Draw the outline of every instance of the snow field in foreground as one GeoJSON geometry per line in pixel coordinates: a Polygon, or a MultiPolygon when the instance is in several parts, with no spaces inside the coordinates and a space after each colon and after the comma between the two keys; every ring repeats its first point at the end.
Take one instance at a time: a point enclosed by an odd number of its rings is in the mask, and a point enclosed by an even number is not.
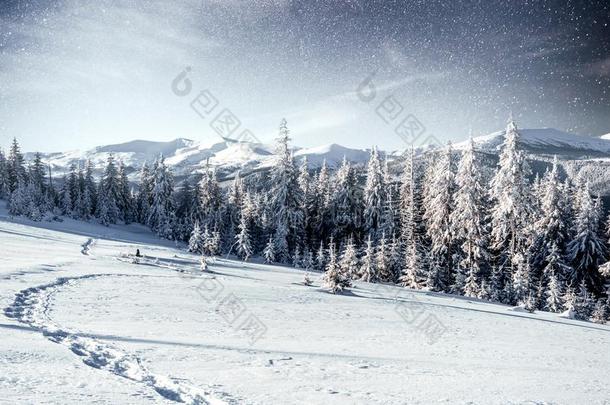
{"type": "Polygon", "coordinates": [[[211,274],[200,274],[198,258],[178,249],[171,243],[159,241],[138,226],[105,228],[71,221],[44,226],[64,229],[58,231],[0,219],[0,243],[4,252],[0,261],[0,317],[0,403],[173,403],[177,400],[189,403],[376,403],[610,403],[606,375],[610,367],[610,327],[563,319],[549,313],[526,314],[501,305],[359,282],[347,295],[332,295],[322,289],[317,273],[312,287],[302,286],[303,271],[220,259],[210,265],[211,274]],[[256,341],[242,323],[255,318],[265,331],[256,341]],[[148,257],[137,266],[124,256],[138,248],[148,257]],[[441,327],[434,336],[423,321],[435,318],[441,327]]]}

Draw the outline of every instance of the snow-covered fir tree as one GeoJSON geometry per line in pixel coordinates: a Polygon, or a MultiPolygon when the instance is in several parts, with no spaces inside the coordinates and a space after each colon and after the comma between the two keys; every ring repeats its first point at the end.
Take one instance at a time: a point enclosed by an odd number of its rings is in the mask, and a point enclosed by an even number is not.
{"type": "Polygon", "coordinates": [[[107,159],[107,164],[99,184],[98,196],[97,217],[101,223],[105,225],[117,223],[121,218],[121,214],[119,210],[120,199],[119,180],[118,171],[115,162],[114,157],[111,153],[107,159]]]}
{"type": "Polygon", "coordinates": [[[289,252],[296,244],[300,243],[299,236],[303,228],[304,215],[302,210],[304,205],[303,200],[303,194],[298,182],[298,175],[288,143],[290,139],[286,121],[284,118],[280,124],[276,150],[276,161],[271,170],[270,180],[271,188],[270,192],[271,200],[271,208],[273,212],[276,244],[276,259],[282,263],[290,257],[289,252]]]}
{"type": "Polygon", "coordinates": [[[382,233],[381,237],[378,241],[374,259],[375,261],[375,268],[376,268],[379,280],[385,282],[389,282],[393,281],[394,274],[391,265],[390,249],[389,248],[385,233],[382,233]]]}
{"type": "Polygon", "coordinates": [[[342,292],[346,288],[351,286],[350,279],[344,274],[339,265],[336,254],[334,241],[331,239],[329,244],[328,255],[328,261],[326,265],[323,280],[326,288],[328,288],[334,294],[342,292]]]}
{"type": "Polygon", "coordinates": [[[359,261],[357,255],[357,250],[352,237],[349,237],[343,249],[339,263],[340,270],[343,276],[348,279],[354,279],[358,272],[359,261]]]}
{"type": "Polygon", "coordinates": [[[324,245],[323,241],[320,241],[319,247],[316,253],[316,258],[315,262],[316,264],[316,268],[321,271],[324,271],[327,261],[326,250],[324,249],[324,245]]]}
{"type": "Polygon", "coordinates": [[[276,261],[275,256],[275,251],[274,240],[273,236],[270,236],[268,241],[263,251],[263,255],[266,263],[273,263],[276,261]]]}
{"type": "Polygon", "coordinates": [[[370,233],[367,238],[363,256],[360,261],[360,265],[359,274],[361,280],[368,282],[376,282],[378,278],[375,260],[375,250],[373,245],[373,241],[370,233]]]}
{"type": "Polygon", "coordinates": [[[607,309],[604,300],[600,299],[599,298],[596,302],[594,309],[591,315],[591,320],[596,323],[601,324],[602,324],[606,323],[607,317],[607,309]]]}
{"type": "Polygon", "coordinates": [[[203,236],[198,222],[195,222],[195,224],[189,238],[188,251],[194,253],[202,253],[203,247],[203,236]]]}
{"type": "Polygon", "coordinates": [[[598,270],[598,266],[606,261],[607,255],[607,249],[599,234],[601,215],[601,204],[599,199],[595,200],[591,196],[588,183],[586,183],[580,189],[574,227],[574,233],[575,237],[570,241],[567,247],[567,255],[575,271],[574,272],[570,281],[574,284],[579,283],[584,280],[585,284],[597,295],[601,294],[603,291],[604,280],[598,270]]]}
{"type": "Polygon", "coordinates": [[[139,188],[136,200],[136,204],[138,216],[138,222],[146,225],[150,214],[150,209],[152,202],[153,181],[148,164],[145,162],[142,167],[139,174],[139,188]]]}
{"type": "Polygon", "coordinates": [[[363,199],[364,209],[363,214],[364,230],[367,234],[371,234],[377,237],[377,232],[381,224],[383,215],[384,207],[386,200],[386,187],[384,183],[383,171],[377,148],[373,146],[367,168],[366,177],[366,181],[363,193],[363,199]]]}
{"type": "Polygon", "coordinates": [[[253,201],[250,194],[246,192],[242,201],[242,204],[240,216],[240,222],[238,228],[238,232],[235,238],[236,242],[235,243],[237,253],[245,262],[253,255],[252,231],[252,227],[254,208],[253,201]]]}
{"type": "Polygon", "coordinates": [[[451,214],[451,224],[455,240],[458,245],[457,253],[458,259],[458,268],[460,273],[467,272],[468,276],[465,281],[468,287],[467,296],[474,297],[479,289],[480,282],[490,258],[487,248],[488,240],[487,241],[488,231],[485,221],[486,205],[486,190],[483,184],[483,180],[476,154],[473,140],[471,137],[469,143],[463,153],[459,163],[455,180],[456,186],[454,210],[451,214]]]}
{"type": "Polygon", "coordinates": [[[216,176],[216,171],[214,171],[207,165],[202,178],[198,184],[198,189],[199,205],[197,213],[197,218],[201,223],[202,226],[206,226],[210,229],[217,229],[221,226],[222,212],[222,192],[216,176]]]}
{"type": "Polygon", "coordinates": [[[151,229],[160,236],[169,239],[173,239],[173,219],[174,211],[173,188],[173,177],[171,172],[167,167],[162,155],[154,163],[152,171],[152,201],[147,222],[151,229]]]}
{"type": "Polygon", "coordinates": [[[407,244],[405,255],[405,262],[399,281],[401,285],[410,288],[419,289],[423,288],[426,279],[424,263],[425,259],[419,246],[419,242],[415,241],[407,244]]]}
{"type": "Polygon", "coordinates": [[[362,197],[360,188],[358,186],[358,181],[355,170],[344,156],[341,166],[337,172],[334,190],[332,197],[332,221],[334,226],[333,235],[337,238],[342,239],[351,235],[357,235],[361,225],[362,207],[362,197]]]}
{"type": "Polygon", "coordinates": [[[431,283],[428,287],[434,290],[448,290],[453,278],[453,266],[452,259],[454,244],[454,238],[451,217],[454,207],[454,200],[455,184],[452,166],[452,150],[450,143],[446,149],[435,161],[431,182],[428,186],[428,196],[423,217],[426,223],[427,236],[430,241],[430,250],[429,254],[431,266],[438,269],[433,277],[427,277],[431,283]]]}
{"type": "Polygon", "coordinates": [[[548,286],[546,290],[546,297],[545,306],[548,311],[555,312],[562,312],[564,303],[563,300],[563,291],[561,282],[555,272],[552,272],[548,278],[548,286]]]}
{"type": "Polygon", "coordinates": [[[498,258],[497,264],[505,271],[503,277],[505,296],[510,294],[510,276],[517,271],[518,262],[523,259],[526,248],[531,216],[531,201],[528,182],[529,168],[523,152],[519,148],[519,135],[515,122],[511,119],[507,126],[497,169],[491,182],[490,195],[492,203],[491,212],[491,246],[498,258]]]}

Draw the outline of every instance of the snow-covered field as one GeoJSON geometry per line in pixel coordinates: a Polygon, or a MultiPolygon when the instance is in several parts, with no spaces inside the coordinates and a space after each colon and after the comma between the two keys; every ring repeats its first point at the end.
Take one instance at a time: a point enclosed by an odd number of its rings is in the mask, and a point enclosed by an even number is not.
{"type": "Polygon", "coordinates": [[[610,369],[610,327],[560,318],[548,313],[529,314],[498,305],[374,284],[358,283],[345,295],[331,295],[321,288],[318,273],[313,276],[314,286],[302,286],[302,270],[217,259],[207,274],[200,273],[198,259],[169,242],[159,240],[139,226],[108,228],[71,221],[36,224],[7,218],[5,210],[0,211],[0,376],[0,404],[82,403],[127,404],[184,402],[191,403],[321,404],[508,403],[610,404],[608,373],[610,369]],[[127,256],[139,248],[146,257],[137,265],[127,256]]]}

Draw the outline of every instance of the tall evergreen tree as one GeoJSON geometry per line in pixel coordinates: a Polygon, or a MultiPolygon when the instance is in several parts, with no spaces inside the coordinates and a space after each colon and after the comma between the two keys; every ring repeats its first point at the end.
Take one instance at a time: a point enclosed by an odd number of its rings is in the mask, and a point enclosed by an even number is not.
{"type": "Polygon", "coordinates": [[[484,274],[482,274],[490,258],[487,249],[487,240],[488,230],[485,224],[485,191],[482,176],[474,147],[474,141],[470,137],[470,142],[463,154],[458,167],[456,178],[455,208],[451,214],[451,224],[455,240],[459,244],[458,255],[458,273],[468,272],[466,282],[469,291],[464,293],[472,297],[476,295],[477,285],[484,274]]]}
{"type": "Polygon", "coordinates": [[[107,164],[99,184],[97,214],[97,216],[101,223],[105,225],[116,223],[120,218],[121,214],[119,209],[120,203],[119,174],[115,162],[114,157],[111,153],[107,159],[107,164]]]}
{"type": "Polygon", "coordinates": [[[567,246],[567,255],[575,271],[569,281],[574,285],[583,281],[597,296],[603,292],[604,281],[598,270],[598,266],[606,261],[607,251],[605,246],[599,234],[600,221],[601,217],[601,203],[599,199],[593,201],[589,189],[589,184],[585,183],[580,189],[576,214],[574,231],[575,237],[567,246]]]}
{"type": "Polygon", "coordinates": [[[153,231],[163,238],[173,239],[174,211],[173,190],[174,186],[172,173],[167,167],[162,155],[155,161],[152,172],[152,201],[147,222],[153,231]]]}
{"type": "Polygon", "coordinates": [[[455,182],[452,167],[452,149],[450,143],[447,148],[435,162],[432,180],[428,190],[430,194],[423,217],[426,222],[427,237],[431,241],[430,250],[430,256],[431,264],[439,270],[432,279],[433,284],[427,287],[436,290],[447,290],[453,278],[452,270],[453,265],[452,260],[454,240],[451,217],[454,207],[455,182]]]}
{"type": "Polygon", "coordinates": [[[290,139],[286,120],[284,119],[280,122],[279,136],[276,151],[276,162],[271,171],[271,207],[274,214],[274,223],[277,253],[275,258],[284,263],[289,257],[290,248],[299,243],[298,236],[303,229],[303,195],[298,183],[298,174],[294,164],[293,157],[288,145],[290,139]]]}
{"type": "MultiPolygon", "coordinates": [[[[519,134],[516,126],[512,118],[507,125],[504,142],[502,147],[496,172],[492,180],[490,194],[492,202],[491,213],[491,246],[498,256],[498,265],[504,269],[505,276],[504,281],[509,283],[511,276],[516,270],[518,258],[522,258],[527,244],[529,225],[531,218],[531,209],[528,180],[529,170],[524,154],[519,148],[519,134]]],[[[507,285],[505,289],[510,289],[507,285]]]]}
{"type": "Polygon", "coordinates": [[[373,146],[367,168],[366,177],[366,181],[363,193],[364,205],[364,231],[377,237],[377,232],[382,223],[383,212],[386,199],[386,190],[384,182],[382,167],[377,148],[373,146]]]}
{"type": "Polygon", "coordinates": [[[357,179],[356,172],[344,156],[342,164],[337,173],[336,178],[336,182],[332,199],[332,220],[334,227],[334,236],[338,238],[344,238],[350,235],[357,235],[361,225],[362,207],[362,198],[357,179]]]}

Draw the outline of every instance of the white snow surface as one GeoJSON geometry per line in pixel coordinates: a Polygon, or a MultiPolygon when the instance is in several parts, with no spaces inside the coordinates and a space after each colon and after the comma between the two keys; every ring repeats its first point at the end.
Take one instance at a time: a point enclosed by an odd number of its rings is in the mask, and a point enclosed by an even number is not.
{"type": "Polygon", "coordinates": [[[330,295],[320,286],[320,274],[312,274],[313,287],[302,286],[303,270],[216,258],[210,262],[210,272],[201,273],[198,258],[172,243],[160,240],[138,225],[105,227],[68,220],[61,223],[36,223],[8,217],[3,207],[0,211],[0,333],[0,403],[15,404],[71,403],[128,404],[188,403],[193,404],[420,404],[441,403],[496,404],[609,404],[607,374],[610,367],[610,327],[562,318],[560,314],[519,312],[505,306],[452,296],[359,282],[345,295],[330,295]],[[257,317],[267,331],[255,342],[241,325],[250,316],[257,317]],[[134,265],[132,255],[138,247],[146,257],[134,265]],[[229,297],[238,301],[235,312],[228,311],[229,297]],[[442,327],[434,333],[429,323],[436,319],[442,327]]]}

